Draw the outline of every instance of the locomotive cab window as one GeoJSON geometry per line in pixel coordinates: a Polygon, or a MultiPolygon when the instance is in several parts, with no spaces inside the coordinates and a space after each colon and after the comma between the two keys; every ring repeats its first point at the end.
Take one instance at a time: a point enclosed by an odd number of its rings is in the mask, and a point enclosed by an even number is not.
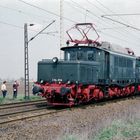
{"type": "Polygon", "coordinates": [[[70,53],[70,60],[75,60],[76,58],[76,52],[72,51],[70,53]]]}
{"type": "Polygon", "coordinates": [[[95,53],[94,55],[93,51],[89,51],[87,54],[87,57],[89,61],[95,61],[95,53]]]}
{"type": "Polygon", "coordinates": [[[72,48],[71,50],[69,49],[70,50],[65,50],[64,57],[65,60],[69,60],[69,61],[73,60],[77,60],[81,61],[79,60],[84,61],[96,61],[102,59],[100,58],[102,55],[101,51],[98,50],[97,52],[97,49],[93,48],[88,48],[90,49],[79,47],[81,48],[72,48]]]}
{"type": "Polygon", "coordinates": [[[77,60],[86,60],[86,52],[82,51],[78,51],[77,54],[77,60]]]}
{"type": "Polygon", "coordinates": [[[65,60],[76,60],[76,52],[72,51],[66,51],[65,54],[65,60]]]}

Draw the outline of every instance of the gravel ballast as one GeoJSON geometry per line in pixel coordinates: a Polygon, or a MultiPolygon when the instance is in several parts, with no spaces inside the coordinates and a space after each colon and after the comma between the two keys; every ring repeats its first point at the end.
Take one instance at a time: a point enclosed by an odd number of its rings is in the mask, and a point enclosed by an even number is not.
{"type": "MultiPolygon", "coordinates": [[[[0,139],[3,140],[58,140],[90,140],[99,139],[98,136],[101,137],[99,134],[106,128],[111,126],[112,124],[116,123],[125,124],[133,122],[136,120],[140,121],[140,99],[138,96],[137,98],[131,99],[126,99],[112,103],[107,102],[103,104],[102,105],[97,103],[97,104],[93,106],[83,107],[68,109],[67,111],[55,114],[55,115],[44,116],[40,117],[30,120],[26,120],[20,121],[15,123],[7,124],[0,126],[0,139]]],[[[107,136],[103,138],[109,137],[109,139],[120,140],[121,135],[123,140],[136,139],[138,140],[140,136],[140,128],[135,127],[135,128],[137,132],[134,136],[127,137],[129,136],[122,135],[124,131],[121,127],[121,125],[120,125],[120,130],[118,130],[119,134],[115,134],[110,130],[111,134],[110,135],[114,134],[113,135],[113,137],[107,136]]],[[[115,127],[118,129],[119,127],[115,127]]]]}

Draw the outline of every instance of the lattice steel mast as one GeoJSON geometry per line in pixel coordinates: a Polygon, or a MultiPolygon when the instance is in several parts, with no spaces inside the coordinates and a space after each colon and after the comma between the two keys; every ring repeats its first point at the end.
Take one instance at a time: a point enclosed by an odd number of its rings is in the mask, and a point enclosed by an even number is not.
{"type": "MultiPolygon", "coordinates": [[[[63,39],[63,0],[60,0],[60,49],[62,47],[63,39]]],[[[60,52],[60,59],[61,57],[61,50],[60,52]]]]}
{"type": "Polygon", "coordinates": [[[29,64],[28,59],[29,61],[28,56],[29,58],[28,51],[28,36],[27,23],[25,23],[24,26],[24,58],[25,58],[24,62],[24,66],[25,70],[24,68],[25,76],[25,80],[24,78],[25,82],[25,98],[26,100],[28,96],[29,98],[29,64]]]}
{"type": "MultiPolygon", "coordinates": [[[[24,68],[25,76],[24,74],[25,78],[24,81],[25,79],[25,99],[29,99],[29,94],[30,90],[29,85],[30,87],[29,82],[29,61],[28,46],[29,42],[33,40],[35,38],[40,34],[47,28],[56,21],[54,19],[53,21],[40,31],[34,36],[28,40],[28,28],[27,30],[28,25],[26,22],[24,25],[24,68]]],[[[29,26],[33,26],[35,24],[29,24],[29,26]]]]}

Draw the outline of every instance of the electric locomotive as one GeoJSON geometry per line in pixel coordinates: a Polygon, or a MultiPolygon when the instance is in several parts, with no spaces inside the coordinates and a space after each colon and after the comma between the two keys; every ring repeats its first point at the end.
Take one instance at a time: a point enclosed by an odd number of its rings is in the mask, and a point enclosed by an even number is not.
{"type": "Polygon", "coordinates": [[[120,46],[106,42],[98,42],[99,35],[91,23],[79,23],[66,32],[70,39],[66,42],[68,46],[60,48],[64,53],[64,60],[59,60],[56,56],[52,59],[44,59],[38,62],[38,77],[37,81],[34,85],[33,90],[33,94],[38,94],[43,97],[46,98],[48,105],[52,105],[55,106],[59,105],[66,106],[72,106],[104,99],[107,98],[122,97],[136,94],[136,93],[140,92],[140,84],[139,86],[140,78],[140,59],[136,57],[133,51],[128,48],[124,48],[120,46]],[[73,39],[70,34],[71,30],[73,30],[76,29],[81,34],[81,39],[73,39]],[[96,34],[96,39],[91,39],[90,34],[91,29],[94,33],[94,38],[96,34]]]}

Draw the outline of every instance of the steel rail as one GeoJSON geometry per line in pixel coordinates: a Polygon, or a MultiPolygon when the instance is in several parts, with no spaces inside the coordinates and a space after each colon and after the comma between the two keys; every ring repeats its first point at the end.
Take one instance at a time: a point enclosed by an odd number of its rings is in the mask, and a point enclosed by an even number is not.
{"type": "Polygon", "coordinates": [[[18,104],[30,103],[33,102],[46,101],[46,99],[41,99],[37,100],[29,101],[24,101],[20,102],[10,103],[0,104],[0,107],[3,106],[13,105],[18,104]]]}
{"type": "Polygon", "coordinates": [[[29,106],[34,105],[41,105],[41,103],[47,103],[46,100],[42,100],[42,101],[31,102],[25,103],[25,101],[22,105],[21,103],[19,104],[13,104],[5,106],[0,106],[1,111],[3,109],[7,109],[19,107],[29,106]]]}
{"type": "Polygon", "coordinates": [[[41,113],[31,115],[27,116],[23,116],[19,117],[19,115],[17,119],[17,115],[15,118],[11,119],[11,118],[7,120],[0,122],[0,125],[14,122],[26,120],[27,119],[39,117],[47,115],[51,115],[57,113],[62,112],[66,110],[69,110],[67,109],[60,109],[62,110],[57,110],[56,112],[56,110],[51,112],[41,113]]]}
{"type": "Polygon", "coordinates": [[[46,109],[46,106],[44,107],[39,108],[29,109],[21,111],[12,112],[8,113],[0,114],[0,117],[3,117],[6,116],[4,117],[8,116],[9,118],[10,115],[14,115],[23,113],[36,111],[39,110],[46,109]]]}

